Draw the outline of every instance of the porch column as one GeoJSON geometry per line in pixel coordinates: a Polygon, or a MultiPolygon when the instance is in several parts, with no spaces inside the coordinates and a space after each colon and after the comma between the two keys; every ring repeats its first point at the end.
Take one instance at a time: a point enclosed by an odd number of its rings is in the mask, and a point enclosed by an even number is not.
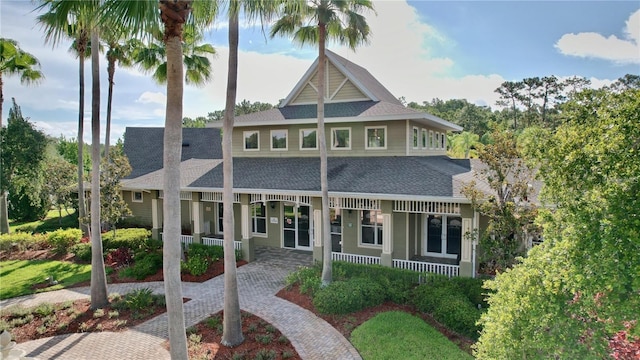
{"type": "Polygon", "coordinates": [[[152,219],[152,239],[156,240],[160,240],[160,234],[162,230],[161,225],[159,214],[158,193],[157,191],[152,191],[151,209],[152,219]]]}
{"type": "Polygon", "coordinates": [[[382,214],[382,244],[381,265],[391,267],[393,267],[393,244],[391,224],[391,214],[382,214]]]}
{"type": "Polygon", "coordinates": [[[241,194],[241,209],[240,213],[241,221],[241,236],[243,259],[248,262],[255,261],[255,246],[253,240],[250,236],[250,230],[251,222],[249,202],[249,194],[241,194]]]}
{"type": "Polygon", "coordinates": [[[193,239],[194,243],[201,244],[202,242],[202,238],[204,235],[203,210],[203,206],[200,197],[201,197],[200,193],[193,193],[192,209],[193,219],[193,239]]]}
{"type": "Polygon", "coordinates": [[[473,277],[474,273],[472,257],[472,244],[474,240],[474,235],[472,223],[474,219],[468,218],[462,218],[462,229],[461,250],[461,254],[459,266],[460,266],[460,276],[465,277],[473,277]]]}
{"type": "Polygon", "coordinates": [[[321,198],[315,198],[312,200],[313,208],[313,261],[314,263],[323,261],[323,253],[322,214],[322,203],[321,198]]]}

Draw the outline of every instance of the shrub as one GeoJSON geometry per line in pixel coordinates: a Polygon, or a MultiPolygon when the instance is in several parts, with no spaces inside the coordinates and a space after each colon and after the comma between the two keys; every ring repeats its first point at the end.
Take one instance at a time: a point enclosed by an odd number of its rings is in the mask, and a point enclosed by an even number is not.
{"type": "Polygon", "coordinates": [[[484,278],[477,278],[457,277],[451,279],[460,289],[470,302],[476,305],[480,304],[484,308],[488,307],[487,301],[487,295],[489,291],[483,287],[484,278]]]}
{"type": "Polygon", "coordinates": [[[112,267],[117,269],[121,267],[130,265],[133,261],[133,257],[132,253],[130,249],[125,247],[122,247],[115,250],[109,252],[106,257],[105,264],[112,267]]]}
{"type": "Polygon", "coordinates": [[[381,304],[385,299],[385,290],[376,282],[362,278],[355,278],[344,281],[336,281],[324,288],[320,288],[316,293],[313,300],[314,305],[320,313],[329,314],[343,314],[358,311],[364,308],[381,304]]]}
{"type": "Polygon", "coordinates": [[[224,251],[222,246],[211,246],[200,244],[195,244],[195,243],[188,246],[187,253],[188,257],[197,256],[206,257],[204,258],[209,258],[213,261],[224,258],[224,251]]]}
{"type": "Polygon", "coordinates": [[[32,235],[27,232],[19,232],[21,231],[13,233],[0,235],[0,251],[10,251],[15,250],[19,251],[32,250],[40,250],[48,247],[46,236],[42,234],[36,234],[32,235]]]}
{"type": "Polygon", "coordinates": [[[148,310],[154,305],[155,299],[151,289],[147,288],[143,288],[134,291],[124,296],[123,300],[127,308],[133,312],[148,310]]]}
{"type": "Polygon", "coordinates": [[[300,286],[300,293],[309,295],[313,296],[320,287],[321,285],[320,275],[321,273],[321,269],[319,265],[316,265],[312,267],[301,267],[296,271],[291,273],[286,277],[285,281],[287,286],[290,287],[296,284],[300,286]]]}
{"type": "Polygon", "coordinates": [[[469,301],[453,294],[447,296],[443,296],[441,301],[433,313],[435,319],[446,326],[450,329],[477,340],[479,336],[479,328],[476,324],[480,318],[481,312],[469,301]]]}
{"type": "Polygon", "coordinates": [[[70,252],[76,255],[74,256],[81,261],[86,262],[90,262],[92,258],[91,244],[89,243],[81,243],[73,245],[70,249],[70,252]]]}
{"type": "Polygon", "coordinates": [[[54,248],[54,252],[58,254],[64,254],[68,252],[73,245],[80,243],[82,233],[80,229],[68,229],[64,230],[60,229],[47,234],[47,240],[50,246],[54,248]]]}
{"type": "Polygon", "coordinates": [[[188,261],[181,263],[184,270],[188,272],[192,275],[197,276],[204,274],[207,270],[209,265],[207,258],[198,254],[197,256],[189,256],[188,261]]]}
{"type": "Polygon", "coordinates": [[[115,237],[112,231],[102,234],[103,246],[105,250],[116,249],[123,247],[126,247],[135,252],[146,247],[148,239],[151,237],[151,233],[148,229],[134,228],[130,228],[126,229],[119,229],[115,231],[115,237]]]}
{"type": "Polygon", "coordinates": [[[141,280],[147,277],[156,273],[162,266],[162,255],[158,253],[149,253],[137,259],[136,260],[133,266],[125,269],[123,275],[129,277],[133,277],[139,280],[141,280]]]}
{"type": "Polygon", "coordinates": [[[386,300],[392,301],[399,304],[404,304],[408,302],[410,298],[411,291],[416,285],[420,276],[415,272],[407,270],[390,268],[378,265],[365,265],[342,262],[334,262],[333,269],[334,274],[334,279],[345,278],[365,278],[378,283],[386,290],[386,300]]]}

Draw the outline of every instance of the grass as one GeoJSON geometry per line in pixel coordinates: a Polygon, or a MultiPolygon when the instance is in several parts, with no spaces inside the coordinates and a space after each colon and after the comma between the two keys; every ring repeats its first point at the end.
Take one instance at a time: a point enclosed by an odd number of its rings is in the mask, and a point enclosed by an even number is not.
{"type": "Polygon", "coordinates": [[[0,299],[5,299],[37,292],[56,290],[70,286],[76,283],[90,280],[90,275],[91,265],[77,264],[68,262],[48,260],[12,260],[0,262],[0,276],[2,279],[2,285],[0,288],[0,299]],[[32,288],[33,285],[45,282],[49,276],[53,276],[58,284],[37,291],[32,288]]]}
{"type": "Polygon", "coordinates": [[[57,209],[48,212],[44,220],[41,220],[29,222],[24,222],[10,221],[10,231],[13,232],[20,231],[33,233],[38,232],[42,233],[56,230],[60,228],[66,229],[67,228],[78,228],[78,221],[74,209],[71,208],[66,210],[62,209],[62,218],[59,218],[59,214],[57,209]]]}
{"type": "Polygon", "coordinates": [[[355,329],[351,335],[351,342],[361,355],[364,360],[407,359],[456,359],[473,359],[470,355],[464,352],[442,334],[419,318],[404,312],[394,311],[378,314],[355,329]]]}

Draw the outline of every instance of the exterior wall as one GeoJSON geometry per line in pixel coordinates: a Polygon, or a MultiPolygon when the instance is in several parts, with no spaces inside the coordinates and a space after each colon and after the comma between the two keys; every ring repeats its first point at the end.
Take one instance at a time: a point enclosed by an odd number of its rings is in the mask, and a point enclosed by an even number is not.
{"type": "Polygon", "coordinates": [[[234,240],[237,241],[241,241],[242,239],[242,235],[241,208],[241,204],[237,203],[233,203],[234,225],[234,240]]]}
{"type": "Polygon", "coordinates": [[[364,247],[360,245],[360,210],[345,210],[343,217],[343,226],[342,243],[343,241],[342,252],[345,253],[356,254],[370,256],[380,256],[382,252],[382,246],[376,247],[364,247]]]}
{"type": "Polygon", "coordinates": [[[392,213],[392,228],[393,252],[392,250],[393,259],[407,259],[407,252],[409,248],[407,236],[408,236],[408,223],[409,213],[392,213]]]}
{"type": "Polygon", "coordinates": [[[420,250],[419,245],[417,227],[418,223],[417,218],[417,214],[410,213],[408,217],[408,234],[409,248],[409,260],[414,256],[418,255],[420,250]]]}
{"type": "MultiPolygon", "coordinates": [[[[213,202],[203,202],[203,224],[209,223],[209,229],[208,233],[204,228],[203,230],[205,235],[209,235],[216,234],[217,225],[216,212],[216,208],[219,203],[213,202]]],[[[205,227],[206,229],[206,225],[202,225],[205,227]]]]}
{"type": "MultiPolygon", "coordinates": [[[[325,128],[328,156],[406,156],[406,142],[405,129],[406,125],[404,121],[381,121],[375,122],[332,124],[326,124],[325,128]],[[386,149],[365,149],[365,127],[386,127],[386,149]],[[351,128],[351,150],[331,150],[331,128],[351,128]]],[[[319,149],[311,150],[300,150],[300,129],[317,128],[316,124],[297,124],[288,126],[239,127],[234,128],[233,141],[233,157],[319,157],[319,149]],[[271,150],[271,130],[281,130],[288,129],[288,150],[271,150]],[[259,130],[259,151],[244,151],[244,132],[259,130]]]]}
{"type": "Polygon", "coordinates": [[[266,217],[267,237],[257,236],[251,235],[253,238],[256,245],[261,246],[278,247],[282,247],[282,227],[281,229],[282,223],[281,204],[277,202],[274,209],[271,208],[271,202],[267,202],[267,205],[265,206],[266,212],[266,217]],[[277,218],[277,223],[273,223],[269,220],[273,217],[277,218]]]}
{"type": "Polygon", "coordinates": [[[446,131],[432,127],[426,126],[414,121],[405,121],[406,131],[405,130],[406,137],[405,144],[407,144],[406,149],[408,155],[416,156],[429,155],[446,155],[446,139],[444,149],[437,147],[432,147],[430,143],[430,137],[433,132],[434,142],[437,134],[436,133],[440,134],[440,138],[444,133],[446,138],[446,131]],[[413,148],[413,131],[414,127],[418,129],[418,148],[413,148]],[[427,136],[427,147],[423,146],[422,139],[422,130],[426,130],[427,136]]]}
{"type": "Polygon", "coordinates": [[[123,199],[126,203],[132,213],[132,217],[127,219],[128,222],[138,225],[148,226],[152,226],[152,209],[151,211],[152,195],[147,192],[143,192],[143,202],[132,202],[132,191],[123,191],[123,199]]]}

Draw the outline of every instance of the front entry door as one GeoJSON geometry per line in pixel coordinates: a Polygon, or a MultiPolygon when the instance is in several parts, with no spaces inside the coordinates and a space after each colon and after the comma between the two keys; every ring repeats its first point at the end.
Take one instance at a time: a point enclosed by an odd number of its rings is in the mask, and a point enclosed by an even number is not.
{"type": "Polygon", "coordinates": [[[285,203],[283,206],[284,210],[283,227],[283,231],[284,247],[289,248],[307,250],[311,250],[310,235],[310,220],[309,216],[310,210],[309,206],[290,204],[285,203]]]}

